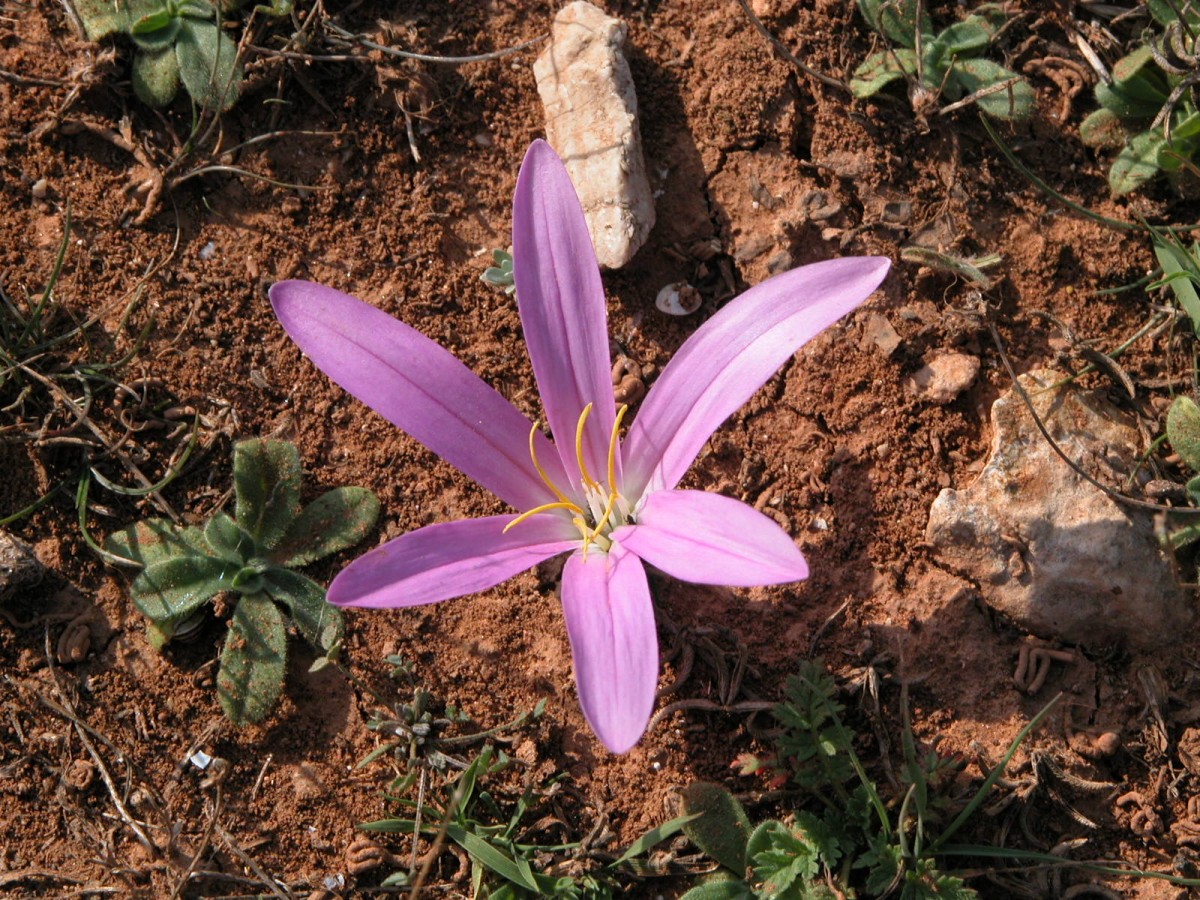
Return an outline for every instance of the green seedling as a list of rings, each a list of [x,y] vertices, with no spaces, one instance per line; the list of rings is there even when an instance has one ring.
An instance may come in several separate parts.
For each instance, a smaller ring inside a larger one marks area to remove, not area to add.
[[[1192,506],[1200,507],[1200,406],[1190,397],[1181,394],[1174,399],[1166,418],[1166,436],[1173,450],[1193,474],[1186,484],[1185,490]],[[1163,535],[1163,542],[1174,551],[1200,541],[1200,524],[1191,524],[1175,529],[1168,528]]]
[[[581,842],[535,842],[528,837],[539,830],[538,821],[559,821],[553,798],[560,793],[562,776],[538,787],[526,787],[514,800],[501,788],[488,784],[512,765],[512,759],[488,743],[457,774],[419,794],[417,799],[393,798],[411,814],[361,824],[359,828],[372,833],[401,833],[436,840],[442,834],[468,854],[471,865],[472,896],[503,900],[531,897],[574,898],[607,898],[619,895],[619,876],[652,871],[641,859],[652,848],[679,832],[690,818],[683,816],[648,831],[615,857],[603,855],[604,861],[590,856]],[[413,869],[396,873],[384,881],[383,887],[412,886],[418,877]]]
[[[1004,120],[1019,120],[1028,117],[1034,109],[1034,94],[1026,78],[983,56],[1008,21],[1007,12],[998,4],[983,4],[964,19],[936,33],[920,0],[858,0],[859,9],[869,25],[890,44],[869,56],[853,73],[850,84],[853,95],[860,98],[873,96],[889,84],[902,79],[910,83],[910,99],[915,113],[922,120],[939,106],[942,98],[953,102],[939,111],[943,114],[973,102],[985,115]]]
[[[1051,710],[1049,705],[1015,738],[1003,760],[965,803],[952,793],[962,762],[932,752],[918,753],[907,715],[907,698],[904,694],[902,796],[889,804],[866,771],[853,746],[853,736],[843,724],[835,684],[817,662],[805,662],[799,674],[788,681],[785,700],[773,712],[781,728],[776,755],[769,759],[741,758],[742,773],[767,772],[778,787],[790,783],[817,802],[817,810],[798,809],[783,817],[753,824],[741,803],[723,786],[706,783],[691,784],[682,794],[684,814],[696,817],[683,825],[684,832],[699,849],[721,865],[721,870],[684,894],[683,900],[832,900],[836,898],[893,896],[906,900],[964,899],[978,896],[960,877],[940,870],[942,852],[966,855],[967,850],[946,843],[977,810],[1028,733]]]
[[[509,252],[495,248],[492,252],[493,265],[487,268],[481,276],[481,280],[493,287],[500,288],[510,295],[515,292],[515,284],[513,274],[513,257]]]
[[[1172,233],[1152,229],[1152,237],[1155,255],[1164,275],[1150,287],[1165,287],[1170,290],[1185,313],[1191,321],[1194,333],[1200,337],[1200,250],[1200,241],[1193,242],[1190,248]]]
[[[1177,185],[1185,172],[1197,173],[1196,162],[1200,147],[1200,112],[1193,89],[1200,79],[1200,13],[1188,2],[1177,14],[1165,0],[1147,4],[1162,33],[1149,35],[1144,43],[1113,65],[1111,82],[1099,81],[1093,92],[1099,108],[1087,116],[1080,126],[1081,139],[1090,147],[1120,150],[1109,171],[1109,187],[1115,196],[1132,192],[1161,174]]]
[[[236,103],[243,78],[236,43],[222,30],[218,10],[210,0],[70,0],[89,40],[98,41],[114,34],[125,34],[136,48],[132,68],[132,84],[139,99],[151,106],[165,106],[174,99],[181,83],[198,106],[211,110],[226,110]]]
[[[160,650],[171,639],[188,633],[203,615],[203,607],[219,595],[233,597],[233,615],[221,655],[217,684],[220,703],[227,716],[237,725],[263,720],[281,695],[284,680],[289,620],[304,639],[331,660],[340,650],[344,628],[341,612],[326,602],[325,589],[293,569],[355,545],[372,529],[379,512],[379,500],[367,489],[347,486],[328,491],[302,510],[300,457],[291,443],[268,440],[246,440],[235,445],[233,459],[236,504],[234,517],[218,512],[204,527],[175,525],[163,519],[144,520],[111,535],[105,545],[108,553],[143,568],[129,586],[134,603],[148,620],[147,637]]]

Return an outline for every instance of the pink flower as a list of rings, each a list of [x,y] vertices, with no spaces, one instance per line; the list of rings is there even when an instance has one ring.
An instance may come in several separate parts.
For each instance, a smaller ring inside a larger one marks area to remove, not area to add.
[[[613,752],[626,752],[641,738],[653,709],[659,665],[656,625],[643,561],[680,580],[744,587],[805,579],[808,566],[791,538],[775,522],[734,498],[675,488],[712,433],[809,339],[864,301],[888,272],[888,260],[876,257],[836,259],[805,266],[768,280],[726,305],[687,340],[654,383],[622,442],[620,432],[626,409],[613,403],[603,287],[580,205],[563,165],[547,143],[536,141],[520,169],[514,202],[513,257],[518,308],[553,441],[441,346],[380,310],[333,289],[301,281],[278,282],[269,292],[275,313],[295,343],[335,382],[521,513],[434,524],[403,535],[357,559],[334,579],[327,596],[336,605],[380,608],[422,605],[485,590],[551,557],[569,552],[562,576],[562,599],[582,711],[601,741]]]

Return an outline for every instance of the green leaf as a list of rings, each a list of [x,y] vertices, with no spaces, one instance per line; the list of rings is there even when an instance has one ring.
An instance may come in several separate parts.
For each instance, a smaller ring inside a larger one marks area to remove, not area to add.
[[[227,561],[207,556],[178,556],[163,560],[147,567],[132,582],[130,592],[136,606],[145,615],[157,624],[178,622],[187,617],[220,591],[228,589],[230,581],[236,569]]]
[[[1193,472],[1200,472],[1200,408],[1189,396],[1181,395],[1176,397],[1168,411],[1166,422],[1166,431],[1168,439],[1173,449]]]
[[[972,15],[959,22],[951,25],[938,34],[935,40],[941,47],[946,56],[972,56],[986,48],[998,29],[987,18],[977,15]]]
[[[951,77],[963,90],[964,95],[982,92],[974,102],[980,111],[994,118],[1011,121],[1027,118],[1034,111],[1035,101],[1033,90],[1026,80],[1012,71],[990,60],[981,58],[975,59],[957,60],[953,66]],[[996,90],[985,92],[987,88],[998,86],[1006,82],[1011,82]]]
[[[608,868],[614,868],[641,855],[663,841],[684,829],[696,817],[688,815],[682,815],[647,831],[629,845],[621,856],[608,865]]]
[[[328,491],[304,509],[292,523],[270,555],[271,559],[290,567],[302,566],[357,544],[374,528],[380,509],[379,500],[372,491],[359,487],[343,487]]]
[[[868,872],[865,889],[870,896],[884,896],[898,880],[903,869],[903,857],[899,846],[891,843],[882,835],[877,835],[872,838],[869,849],[860,855],[854,864],[854,868],[867,868]]]
[[[291,443],[262,439],[239,442],[234,449],[233,462],[236,499],[235,519],[263,550],[271,550],[287,532],[300,511],[301,468],[298,452]]]
[[[265,575],[265,590],[274,600],[287,606],[292,618],[303,637],[317,649],[327,652],[334,648],[344,637],[344,622],[341,610],[327,602],[325,589],[313,581],[298,573],[273,566]]]
[[[132,66],[131,79],[135,93],[142,101],[151,106],[160,107],[169,104],[174,98],[177,92],[180,80],[179,65],[174,51],[169,47],[159,52],[141,52],[135,55]]]
[[[1106,148],[1113,149],[1122,147],[1137,133],[1127,125],[1123,119],[1110,109],[1102,107],[1090,113],[1080,125],[1080,136],[1086,146],[1097,148]]]
[[[237,725],[262,721],[274,706],[283,689],[286,661],[286,634],[282,612],[269,598],[259,593],[242,597],[236,607],[223,648],[217,682],[219,701],[228,718]]]
[[[1161,170],[1159,155],[1165,145],[1165,141],[1162,135],[1152,132],[1142,132],[1134,137],[1113,162],[1109,174],[1110,189],[1115,197],[1132,192],[1155,177]]]
[[[219,27],[217,23],[190,18],[182,19],[179,34],[175,44],[181,79],[193,99],[201,106],[208,109],[227,110],[236,102],[241,89],[242,73],[237,57],[237,46]]]
[[[86,37],[91,41],[98,41],[112,33],[129,31],[129,12],[126,5],[115,0],[69,0],[84,28]]]
[[[723,786],[707,782],[693,782],[682,791],[682,811],[688,815],[699,814],[698,818],[685,825],[682,831],[705,854],[740,876],[746,872],[746,844],[751,831],[750,823],[742,804]]]
[[[786,890],[797,881],[804,886],[816,877],[820,869],[818,855],[815,847],[805,841],[803,833],[794,832],[781,822],[774,820],[761,823],[751,835],[747,843],[746,855],[753,868],[756,878],[763,882],[761,890],[769,896],[774,896]]]
[[[1193,32],[1200,30],[1200,10],[1195,3],[1185,3],[1181,0],[1146,0],[1146,5],[1155,21],[1162,25],[1169,25],[1182,19]],[[1183,16],[1178,15],[1177,10],[1183,12]]]
[[[527,860],[511,857],[482,838],[459,825],[451,823],[447,827],[446,834],[464,849],[475,860],[491,871],[512,883],[540,895],[539,884],[532,871]]]
[[[179,26],[178,19],[167,9],[157,9],[132,22],[129,33],[135,44],[142,48],[152,50],[161,50],[173,41],[178,31]]]
[[[681,896],[679,900],[752,900],[758,895],[741,879],[724,878],[712,878],[689,890]]]
[[[872,96],[891,82],[916,75],[916,56],[913,50],[899,48],[893,51],[885,50],[871,54],[853,73],[850,83],[851,91],[855,97],[863,98]]]
[[[224,513],[217,513],[207,524],[204,531],[204,538],[213,553],[222,558],[241,565],[254,555],[254,541],[231,517]]]
[[[1166,284],[1192,322],[1193,331],[1200,337],[1200,296],[1197,291],[1197,286],[1200,281],[1200,242],[1193,244],[1190,252],[1176,239],[1161,238],[1156,236],[1153,242],[1155,255],[1166,279]],[[1193,467],[1193,471],[1200,471],[1200,467]]]
[[[204,556],[208,554],[208,548],[200,528],[177,526],[165,519],[156,518],[141,521],[113,533],[105,540],[104,547],[108,552],[128,559],[144,567],[178,556]]]
[[[933,34],[932,22],[918,0],[858,0],[858,6],[864,18],[870,26],[894,44],[907,48],[915,47],[918,27],[923,35]],[[919,9],[921,14],[919,20],[917,14]]]

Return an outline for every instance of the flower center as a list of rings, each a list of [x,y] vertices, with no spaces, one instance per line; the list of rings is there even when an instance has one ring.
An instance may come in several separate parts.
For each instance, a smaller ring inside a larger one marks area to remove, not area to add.
[[[505,526],[504,532],[537,514],[561,508],[571,514],[573,523],[580,532],[585,557],[589,546],[594,543],[605,551],[612,545],[607,536],[612,530],[629,521],[631,509],[616,487],[615,461],[620,427],[629,405],[624,404],[618,409],[609,439],[607,462],[606,483],[598,482],[588,470],[584,456],[584,430],[594,404],[589,403],[583,410],[577,422],[575,438],[576,457],[581,477],[582,505],[568,497],[552,480],[541,466],[537,457],[535,440],[539,427],[535,421],[529,436],[529,447],[532,463],[544,483],[556,499],[520,514]]]

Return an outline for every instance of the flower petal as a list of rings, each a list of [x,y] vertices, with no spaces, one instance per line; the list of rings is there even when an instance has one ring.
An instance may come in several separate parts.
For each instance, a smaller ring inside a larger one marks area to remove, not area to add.
[[[807,265],[772,278],[748,290],[705,323],[680,348],[652,386],[624,442],[624,495],[633,502],[644,491],[674,488],[712,433],[759,389],[803,344],[864,301],[883,279],[891,263],[882,257],[849,257]]]
[[[273,285],[269,293],[275,313],[290,336],[321,370],[340,386],[454,466],[517,509],[529,509],[552,499],[529,459],[528,437],[532,424],[504,398],[437,343],[380,310],[340,291],[310,282],[286,281]],[[558,485],[568,483],[547,439],[538,434],[539,461]]]
[[[328,591],[328,600],[336,605],[375,608],[407,607],[437,602],[487,589],[553,556],[579,546],[578,531],[561,517],[543,514],[531,517],[504,534],[503,529],[515,516],[498,516],[434,524],[403,535],[356,559],[335,578]]]
[[[549,422],[563,464],[574,485],[580,481],[575,451],[576,422],[588,403],[595,404],[585,432],[585,460],[593,477],[604,479],[609,438],[615,419],[606,324],[606,304],[597,262],[580,203],[563,164],[549,144],[538,139],[529,149],[519,172],[513,205],[513,266],[518,306],[531,362]]]
[[[773,520],[738,500],[717,494],[698,491],[677,490],[654,492],[647,497],[637,517],[637,523],[613,530],[612,539],[653,566],[678,579],[694,583],[739,586],[754,586],[799,581],[808,577],[808,565],[790,536]]]
[[[562,603],[571,644],[580,703],[585,716],[602,743],[613,753],[623,753],[633,747],[643,735],[653,709],[659,668],[657,630],[645,572],[638,558],[614,543],[608,552],[592,552],[586,560],[580,552],[568,557],[562,579]]]

